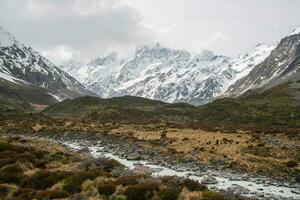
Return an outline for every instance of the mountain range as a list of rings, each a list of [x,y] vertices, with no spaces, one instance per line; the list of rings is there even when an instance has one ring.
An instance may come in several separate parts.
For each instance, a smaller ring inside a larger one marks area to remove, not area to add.
[[[194,55],[184,50],[172,49],[164,47],[159,44],[145,46],[138,48],[133,56],[129,58],[121,58],[115,53],[111,53],[97,58],[85,64],[72,60],[59,67],[71,74],[90,90],[101,97],[106,98],[128,95],[148,98],[172,103],[177,102],[184,102],[199,105],[212,101],[217,98],[227,96],[239,96],[250,89],[257,88],[270,83],[276,78],[275,73],[280,74],[284,72],[288,67],[292,58],[284,63],[285,55],[293,56],[293,52],[288,52],[286,48],[291,48],[298,45],[297,38],[299,35],[299,29],[296,29],[292,34],[287,36],[280,41],[269,44],[258,44],[252,51],[242,54],[235,58],[215,54],[209,51],[203,51],[199,54]],[[280,64],[280,71],[275,67],[270,65],[270,62]],[[282,55],[281,60],[270,59],[276,55]],[[283,47],[290,45],[292,47]]]
[[[122,58],[115,53],[111,53],[92,60],[85,65],[79,61],[71,60],[58,67],[30,47],[23,44],[4,29],[0,28],[0,85],[1,97],[23,101],[32,104],[50,105],[66,99],[89,95],[95,95],[106,98],[129,95],[142,97],[172,103],[183,102],[200,105],[225,96],[229,97],[242,95],[253,89],[262,88],[267,89],[290,80],[296,80],[299,76],[299,55],[300,27],[280,41],[269,44],[258,44],[252,51],[242,54],[235,58],[215,54],[205,50],[198,54],[193,54],[185,50],[171,49],[158,44],[145,46],[138,48],[133,56],[128,58]]]

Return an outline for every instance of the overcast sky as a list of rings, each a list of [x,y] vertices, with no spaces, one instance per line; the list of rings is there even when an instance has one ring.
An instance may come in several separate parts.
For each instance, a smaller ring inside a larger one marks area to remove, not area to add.
[[[137,46],[159,42],[163,45],[173,48],[185,49],[194,53],[207,49],[223,55],[233,56],[251,49],[258,43],[264,42],[268,43],[278,40],[289,33],[300,24],[300,0],[0,0],[0,25],[17,37],[21,41],[31,46],[45,55],[57,64],[69,59],[73,56],[84,60],[113,51],[117,52],[125,56],[132,54]]]

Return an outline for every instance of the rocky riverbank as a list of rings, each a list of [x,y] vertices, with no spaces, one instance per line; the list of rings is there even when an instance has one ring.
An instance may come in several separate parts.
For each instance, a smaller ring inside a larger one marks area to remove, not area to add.
[[[99,134],[90,135],[76,134],[66,134],[62,135],[56,134],[53,135],[47,134],[38,135],[34,134],[30,136],[37,137],[46,138],[65,145],[70,148],[76,149],[80,152],[86,152],[98,157],[100,156],[109,157],[117,160],[123,164],[134,169],[143,170],[154,175],[173,175],[189,177],[199,181],[204,184],[208,184],[211,189],[219,191],[226,190],[238,194],[250,197],[270,199],[300,199],[300,186],[296,181],[284,182],[277,181],[263,176],[256,176],[245,174],[234,174],[226,172],[222,163],[218,164],[218,162],[215,166],[202,164],[198,159],[187,159],[182,155],[162,155],[158,149],[149,149],[145,150],[143,147],[143,141],[133,141],[132,138],[118,137],[104,133]]]

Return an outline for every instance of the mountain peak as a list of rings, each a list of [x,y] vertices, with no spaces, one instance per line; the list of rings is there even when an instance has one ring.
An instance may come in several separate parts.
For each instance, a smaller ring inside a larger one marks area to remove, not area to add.
[[[14,37],[8,32],[5,30],[0,26],[0,46],[3,47],[12,46],[16,41]]]
[[[292,31],[293,32],[289,35],[292,36],[290,35],[295,35],[300,33],[300,26],[298,27]]]

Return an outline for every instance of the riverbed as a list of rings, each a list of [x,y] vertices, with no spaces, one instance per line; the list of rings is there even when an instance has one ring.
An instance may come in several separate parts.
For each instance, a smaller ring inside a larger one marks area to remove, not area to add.
[[[246,176],[228,173],[220,172],[212,170],[207,170],[204,174],[203,172],[199,173],[192,171],[188,169],[183,170],[183,169],[178,170],[171,167],[168,167],[151,163],[146,160],[130,160],[121,157],[116,154],[118,153],[109,152],[103,147],[96,145],[92,145],[88,142],[80,141],[59,141],[64,145],[76,151],[80,150],[84,148],[88,148],[89,152],[92,156],[97,158],[102,157],[113,159],[118,161],[122,164],[130,169],[134,169],[138,166],[142,166],[147,169],[152,169],[152,176],[172,176],[185,177],[202,182],[204,178],[211,177],[217,181],[213,184],[207,184],[209,188],[216,191],[225,190],[230,190],[237,194],[244,196],[251,197],[258,199],[291,199],[300,200],[300,190],[299,185],[294,185],[292,186],[286,183],[279,183],[261,178],[250,178]]]

